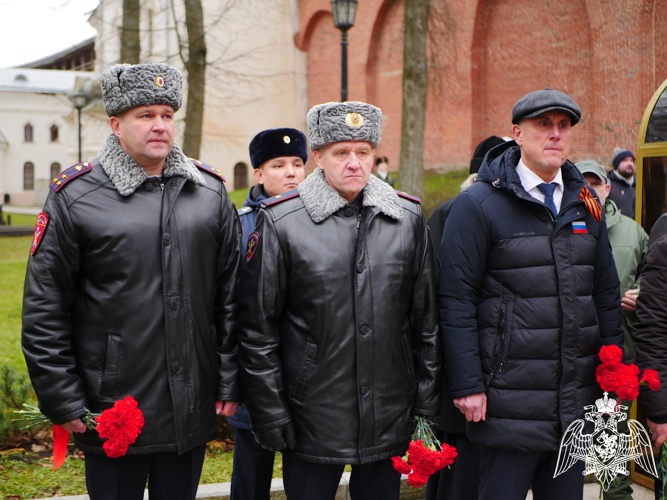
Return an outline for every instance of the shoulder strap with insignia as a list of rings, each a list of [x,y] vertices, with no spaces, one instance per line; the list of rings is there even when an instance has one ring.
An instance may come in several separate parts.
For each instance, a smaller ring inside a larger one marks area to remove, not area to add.
[[[73,179],[77,177],[90,171],[93,168],[89,162],[81,162],[83,163],[78,163],[68,168],[59,174],[58,177],[54,178],[49,185],[49,187],[52,191],[57,192],[68,182]]]
[[[397,195],[403,198],[410,200],[419,204],[421,204],[421,200],[418,198],[408,194],[402,191],[396,191]]]
[[[197,159],[189,158],[193,163],[196,166],[202,170],[207,172],[210,174],[214,175],[219,178],[224,182],[227,182],[221,171],[210,166],[204,163]]]
[[[298,189],[293,189],[282,194],[266,199],[261,202],[264,206],[269,206],[300,196]]]
[[[242,208],[238,209],[238,214],[239,216],[244,215],[248,213],[252,212],[253,208],[251,207],[246,206],[244,207],[240,207]]]

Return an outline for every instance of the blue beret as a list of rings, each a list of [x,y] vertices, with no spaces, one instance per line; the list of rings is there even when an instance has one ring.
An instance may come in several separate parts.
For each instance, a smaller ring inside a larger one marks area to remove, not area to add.
[[[301,131],[291,128],[280,128],[278,129],[271,129],[262,131],[255,136],[250,143],[249,148],[251,163],[254,169],[259,168],[265,162],[274,158],[283,157],[300,157],[305,163],[308,158],[308,153],[306,137]]]
[[[512,113],[512,124],[518,124],[523,118],[533,118],[549,111],[558,110],[567,112],[571,118],[571,126],[577,125],[581,117],[581,111],[578,104],[569,96],[559,91],[549,88],[532,92],[519,99],[514,106]]]

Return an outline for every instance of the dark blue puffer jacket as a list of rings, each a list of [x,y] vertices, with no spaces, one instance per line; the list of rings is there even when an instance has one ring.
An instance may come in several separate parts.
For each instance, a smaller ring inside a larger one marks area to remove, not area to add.
[[[255,229],[256,217],[262,201],[269,197],[261,184],[257,184],[249,189],[248,196],[241,209],[238,210],[243,232],[243,252],[245,253],[249,236]],[[246,429],[250,429],[250,423],[246,407],[241,404],[233,416],[228,418],[228,423],[236,427]]]
[[[562,167],[564,193],[560,212],[556,221],[546,206],[529,195],[523,188],[515,168],[520,158],[520,149],[513,140],[492,150],[487,156],[475,184],[455,198],[445,227],[439,261],[438,296],[450,394],[454,398],[485,392],[487,396],[486,422],[467,422],[467,435],[476,444],[505,449],[545,451],[558,449],[562,433],[573,420],[583,418],[584,405],[592,405],[600,394],[595,375],[600,345],[615,344],[623,348],[619,283],[604,221],[597,221],[579,198],[585,188],[584,178],[569,160]],[[573,232],[574,221],[585,222],[586,234]]]

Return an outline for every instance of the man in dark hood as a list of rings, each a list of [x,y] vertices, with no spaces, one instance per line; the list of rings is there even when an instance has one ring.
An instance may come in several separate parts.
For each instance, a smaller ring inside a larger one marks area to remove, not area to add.
[[[577,124],[582,114],[576,102],[562,92],[548,89],[528,93],[515,104],[512,115],[514,140],[495,148],[486,156],[475,184],[455,198],[448,218],[439,255],[438,298],[445,350],[448,387],[455,405],[467,418],[467,437],[481,448],[479,500],[524,499],[531,484],[535,500],[583,498],[583,462],[578,461],[560,474],[556,474],[561,437],[571,422],[584,416],[584,406],[592,404],[601,393],[594,376],[601,344],[623,345],[620,290],[601,207],[576,167],[568,160],[573,126]]]

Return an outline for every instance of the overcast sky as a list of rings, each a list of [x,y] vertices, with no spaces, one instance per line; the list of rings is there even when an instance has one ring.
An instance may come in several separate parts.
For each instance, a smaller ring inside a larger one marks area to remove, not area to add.
[[[88,14],[99,4],[99,0],[0,0],[0,68],[11,67],[31,62],[68,48],[95,35],[95,31],[87,22]]]

